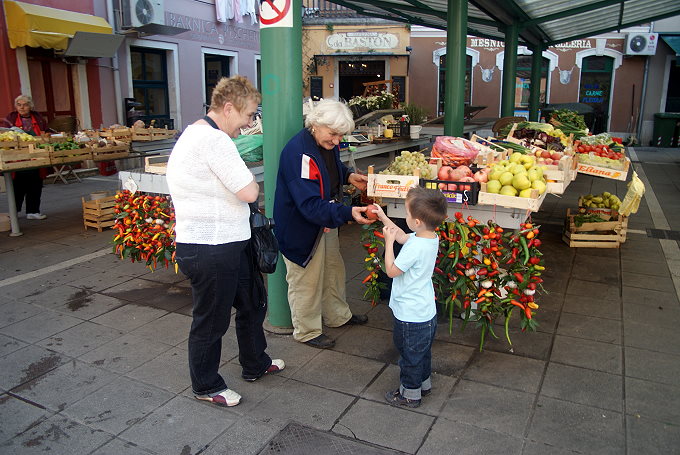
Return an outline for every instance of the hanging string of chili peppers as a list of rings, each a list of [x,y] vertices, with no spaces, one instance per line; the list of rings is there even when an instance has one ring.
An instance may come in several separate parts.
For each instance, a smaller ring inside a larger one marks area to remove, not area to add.
[[[171,203],[166,197],[141,194],[124,190],[116,193],[114,212],[116,221],[112,229],[117,231],[113,238],[114,247],[113,251],[123,259],[130,258],[131,262],[145,262],[146,266],[153,271],[157,268],[159,262],[167,268],[173,263],[177,273],[177,265],[175,261],[175,238],[174,234],[175,216]]]
[[[364,261],[365,268],[368,273],[362,281],[366,288],[364,294],[364,298],[371,301],[372,306],[377,305],[380,301],[380,296],[381,290],[386,288],[386,284],[378,281],[379,271],[384,270],[384,260],[382,256],[379,252],[379,247],[384,247],[384,237],[382,233],[383,224],[379,221],[375,221],[374,223],[362,226],[361,241],[364,248],[366,249],[367,255]]]

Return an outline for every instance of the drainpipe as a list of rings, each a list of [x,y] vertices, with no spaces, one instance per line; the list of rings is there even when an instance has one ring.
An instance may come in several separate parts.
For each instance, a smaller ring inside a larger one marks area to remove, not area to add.
[[[119,64],[118,51],[112,56],[112,67],[114,87],[115,106],[117,123],[124,125],[125,123],[124,113],[122,111],[121,105],[122,101],[120,79]],[[113,0],[106,0],[107,16],[108,20],[112,21],[112,25],[115,34],[116,21],[114,15],[113,4]],[[97,124],[92,126],[96,128]]]
[[[646,56],[645,63],[642,87],[640,102],[639,115],[637,120],[636,129],[636,133],[639,145],[642,145],[641,139],[643,118],[644,113],[645,101],[647,86],[649,67],[650,56]]]

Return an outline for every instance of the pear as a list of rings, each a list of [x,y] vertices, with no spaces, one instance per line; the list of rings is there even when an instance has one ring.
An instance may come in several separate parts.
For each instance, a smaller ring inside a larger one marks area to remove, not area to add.
[[[512,182],[514,175],[510,172],[506,171],[500,176],[499,180],[502,186],[510,185]]]
[[[488,181],[486,187],[487,192],[490,193],[499,193],[502,186],[499,180],[494,179]]]
[[[546,190],[547,187],[545,183],[541,180],[536,180],[532,182],[532,188],[538,190],[539,194],[543,194]]]
[[[514,152],[509,158],[510,163],[520,163],[522,158],[524,155],[518,152]]]
[[[505,185],[500,189],[499,193],[502,195],[511,196],[515,196],[517,195],[517,191],[514,187],[509,185]]]
[[[527,198],[531,198],[532,193],[532,189],[530,187],[519,192],[519,197]]]
[[[512,184],[512,186],[521,191],[531,187],[531,182],[527,176],[526,174],[518,174],[513,177]]]

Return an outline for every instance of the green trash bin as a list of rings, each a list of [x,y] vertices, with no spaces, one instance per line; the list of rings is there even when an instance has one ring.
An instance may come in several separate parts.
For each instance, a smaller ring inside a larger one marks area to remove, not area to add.
[[[680,113],[656,113],[654,117],[653,138],[652,145],[659,147],[677,147],[680,133]]]

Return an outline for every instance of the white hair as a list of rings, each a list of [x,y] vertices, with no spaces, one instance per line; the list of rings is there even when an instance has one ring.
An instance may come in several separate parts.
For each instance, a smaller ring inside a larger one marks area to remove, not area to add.
[[[15,106],[20,100],[24,100],[28,103],[31,110],[35,109],[34,108],[34,104],[31,96],[22,94],[16,97],[14,102]]]
[[[338,133],[347,134],[351,132],[355,126],[351,112],[347,105],[339,101],[328,99],[322,99],[316,103],[307,114],[305,121],[305,127],[310,129],[315,126],[325,126]]]

